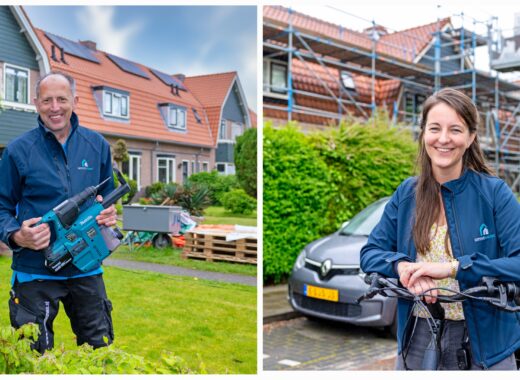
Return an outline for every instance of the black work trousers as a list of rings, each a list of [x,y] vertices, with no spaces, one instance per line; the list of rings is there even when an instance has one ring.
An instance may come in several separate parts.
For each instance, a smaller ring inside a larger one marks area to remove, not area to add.
[[[65,311],[70,320],[72,329],[75,334],[78,346],[87,343],[97,349],[113,342],[114,336],[111,316],[112,306],[107,297],[102,275],[98,275],[64,280],[38,280],[25,283],[15,283],[12,289],[9,305],[11,325],[16,328],[31,322],[38,324],[40,331],[39,339],[33,344],[33,348],[43,354],[45,350],[53,349],[54,344],[54,337],[53,322],[59,310],[59,301],[63,303]]]

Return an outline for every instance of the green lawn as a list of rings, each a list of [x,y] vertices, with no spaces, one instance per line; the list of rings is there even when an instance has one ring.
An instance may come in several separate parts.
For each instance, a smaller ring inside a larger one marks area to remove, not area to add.
[[[229,224],[234,225],[236,224],[248,226],[257,226],[257,216],[256,212],[246,216],[244,215],[240,215],[232,214],[226,211],[223,207],[212,206],[205,209],[204,216],[204,220],[202,224]]]
[[[185,359],[191,368],[198,368],[199,362],[203,361],[208,373],[231,373],[252,374],[257,372],[257,346],[256,287],[221,283],[184,277],[173,276],[107,267],[104,275],[107,292],[114,306],[113,317],[115,333],[115,344],[129,353],[140,355],[153,361],[158,360],[161,352],[168,351]],[[7,301],[11,273],[9,257],[0,256],[0,277],[4,279],[0,284],[0,291],[5,301],[0,303],[0,323],[5,326],[9,324]],[[75,340],[62,307],[55,324],[56,345],[64,344],[67,349],[75,346]]]
[[[176,266],[193,269],[208,271],[256,276],[257,272],[256,265],[234,263],[218,262],[210,262],[191,259],[182,259],[181,254],[182,250],[170,248],[160,250],[152,247],[144,247],[131,251],[128,246],[120,246],[115,252],[111,254],[110,258],[118,259],[142,261]]]

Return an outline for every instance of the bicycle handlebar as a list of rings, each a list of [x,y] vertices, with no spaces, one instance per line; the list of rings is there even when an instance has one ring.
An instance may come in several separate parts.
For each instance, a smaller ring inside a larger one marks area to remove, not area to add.
[[[485,276],[482,280],[482,285],[476,286],[457,293],[450,289],[440,288],[434,288],[440,290],[448,290],[456,294],[450,295],[438,295],[436,298],[441,302],[447,303],[460,302],[469,299],[474,299],[487,302],[498,308],[511,312],[520,312],[520,287],[514,283],[510,282],[503,283],[495,278]],[[423,293],[415,295],[405,288],[395,284],[391,281],[377,273],[370,273],[365,276],[365,282],[370,285],[369,290],[355,301],[359,304],[363,300],[372,298],[377,294],[388,296],[387,292],[391,292],[399,298],[407,299],[413,301],[419,301],[421,297],[429,293],[434,289],[430,289]],[[511,306],[510,302],[514,302],[516,306]],[[477,294],[484,294],[487,296],[481,295]]]

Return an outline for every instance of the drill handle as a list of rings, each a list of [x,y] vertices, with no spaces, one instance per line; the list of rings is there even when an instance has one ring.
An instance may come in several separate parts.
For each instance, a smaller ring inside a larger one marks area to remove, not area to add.
[[[130,191],[130,187],[118,169],[114,167],[114,171],[116,174],[118,179],[121,184],[121,186],[114,190],[110,193],[103,199],[102,204],[103,208],[107,208],[118,201],[122,197]]]

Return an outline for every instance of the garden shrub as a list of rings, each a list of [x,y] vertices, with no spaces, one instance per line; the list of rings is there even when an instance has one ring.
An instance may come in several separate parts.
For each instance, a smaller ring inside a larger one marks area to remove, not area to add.
[[[146,198],[150,198],[151,196],[151,194],[155,193],[163,189],[165,185],[165,183],[161,182],[155,182],[145,188],[145,196]]]
[[[240,187],[235,175],[220,175],[215,169],[211,172],[202,172],[194,174],[189,177],[189,182],[198,184],[203,185],[209,190],[209,194],[211,201],[211,205],[221,205],[220,199],[222,195],[228,192],[233,189]]]
[[[54,348],[42,355],[30,348],[31,341],[37,337],[38,331],[38,326],[34,324],[27,324],[16,330],[11,327],[0,327],[0,374],[187,374],[206,373],[204,364],[199,361],[199,368],[194,370],[187,367],[186,362],[181,358],[168,353],[162,353],[160,362],[156,363],[147,360],[140,356],[127,353],[113,345],[94,350],[91,346],[85,344],[72,350],[65,350],[63,346]]]
[[[350,219],[356,214],[371,203],[383,197],[391,195],[402,181],[413,174],[417,149],[417,145],[414,141],[410,131],[391,126],[390,121],[386,114],[382,113],[378,117],[364,122],[342,123],[339,128],[334,128],[327,131],[313,134],[311,138],[319,154],[326,163],[328,168],[331,180],[337,190],[336,194],[330,200],[326,215],[327,222],[323,226],[322,234],[330,234],[339,228],[343,222]]]
[[[385,113],[364,123],[356,122],[342,123],[340,127],[305,135],[292,124],[276,130],[267,125],[264,129],[263,211],[264,215],[264,279],[266,283],[279,282],[288,277],[297,255],[305,245],[338,229],[343,222],[351,218],[369,204],[384,196],[389,196],[405,178],[413,174],[417,146],[409,131],[393,127]]]
[[[263,242],[263,263],[264,281],[269,282],[279,282],[287,277],[298,254],[305,245],[319,237],[322,224],[326,222],[325,217],[330,197],[336,192],[335,185],[331,183],[326,165],[312,145],[308,137],[297,130],[293,125],[280,129],[274,129],[267,123],[264,129],[263,164],[264,169],[263,180]]]
[[[234,189],[229,192],[224,194],[221,198],[221,201],[225,209],[235,214],[239,214],[246,215],[251,214],[256,208],[257,204],[256,199],[247,194],[243,189]]]
[[[257,196],[257,132],[256,128],[252,128],[245,131],[245,133],[237,138],[234,153],[234,158],[236,170],[236,176],[240,185],[249,196],[256,198]]]

